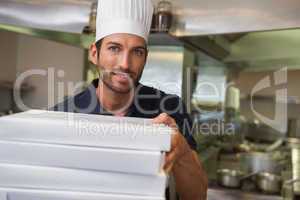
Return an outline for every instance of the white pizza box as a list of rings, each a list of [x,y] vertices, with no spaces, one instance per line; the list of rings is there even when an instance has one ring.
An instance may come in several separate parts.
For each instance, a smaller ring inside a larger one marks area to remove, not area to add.
[[[0,163],[33,165],[80,169],[88,170],[109,171],[116,172],[133,173],[149,175],[157,175],[162,169],[164,158],[164,154],[157,151],[146,151],[136,150],[118,149],[86,147],[63,145],[44,144],[7,141],[0,141]]]
[[[127,173],[115,173],[96,171],[92,171],[71,169],[34,166],[22,165],[4,164],[0,164],[0,187],[22,188],[26,188],[50,190],[62,190],[84,192],[102,193],[125,194],[147,196],[154,196],[163,197],[167,183],[167,177],[162,173],[156,176],[131,174]]]
[[[55,190],[40,190],[34,189],[14,188],[0,188],[0,200],[165,200],[165,197],[145,196],[118,194],[95,193],[79,192],[75,192]]]
[[[5,140],[24,141],[45,143],[58,144],[66,144],[82,146],[107,147],[163,151],[169,151],[171,143],[171,128],[163,125],[153,124],[150,119],[96,115],[90,114],[72,113],[37,110],[32,110],[0,118],[0,140]]]
[[[7,192],[5,190],[1,190],[0,188],[0,200],[9,200],[7,196]]]

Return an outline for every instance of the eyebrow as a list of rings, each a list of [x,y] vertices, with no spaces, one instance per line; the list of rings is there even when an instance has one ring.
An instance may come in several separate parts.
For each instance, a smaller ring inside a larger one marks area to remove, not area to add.
[[[147,48],[144,46],[137,46],[133,48],[136,49],[142,49],[146,51],[147,51]]]
[[[123,46],[119,43],[115,42],[114,42],[109,42],[106,44],[111,45]]]
[[[147,47],[143,46],[135,46],[137,47],[133,47],[133,49],[142,49],[146,51],[147,51]],[[108,42],[107,45],[111,45],[122,46],[120,43],[116,42]]]

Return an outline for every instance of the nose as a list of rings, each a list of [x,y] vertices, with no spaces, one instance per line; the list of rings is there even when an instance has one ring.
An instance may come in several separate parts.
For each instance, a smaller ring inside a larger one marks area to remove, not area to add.
[[[124,52],[120,58],[119,59],[119,65],[122,70],[126,72],[130,71],[129,70],[131,61],[130,60],[130,53],[128,52]]]

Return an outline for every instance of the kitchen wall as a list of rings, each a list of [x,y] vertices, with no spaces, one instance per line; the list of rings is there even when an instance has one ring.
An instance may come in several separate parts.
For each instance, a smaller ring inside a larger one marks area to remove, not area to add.
[[[64,96],[73,92],[67,90],[67,84],[71,83],[75,84],[83,80],[84,58],[84,51],[79,48],[29,36],[0,31],[0,40],[1,44],[0,49],[0,80],[5,80],[16,81],[15,77],[21,78],[24,72],[29,72],[29,70],[41,70],[46,75],[31,75],[26,77],[23,82],[27,83],[32,89],[22,93],[22,100],[25,105],[31,108],[45,108],[50,107],[63,100]],[[6,98],[7,94],[1,94],[0,104]],[[54,80],[48,80],[48,75],[53,73]],[[61,90],[63,94],[58,97],[59,86],[61,86]],[[54,93],[48,96],[48,92]],[[50,67],[51,71],[47,71]],[[31,72],[36,73],[36,71],[32,71]]]
[[[0,82],[3,81],[12,81],[15,79],[16,75],[16,69],[17,53],[16,55],[17,49],[17,34],[4,31],[0,31]],[[11,105],[11,90],[10,90],[5,87],[1,87],[1,82],[0,85],[0,112],[9,110]]]
[[[16,55],[17,49],[17,34],[4,31],[0,31],[0,69],[1,71],[0,76],[0,80],[3,81],[13,81],[15,78],[16,74],[16,70],[17,54]]]
[[[75,84],[83,80],[84,53],[82,49],[63,44],[45,40],[23,35],[19,35],[18,40],[19,45],[18,52],[17,72],[20,76],[22,72],[34,69],[44,70],[48,74],[45,76],[31,76],[26,80],[28,84],[34,87],[33,91],[24,96],[24,103],[30,107],[35,108],[41,108],[50,107],[63,100],[63,96],[58,97],[58,91],[59,83],[64,85],[64,94],[67,95],[71,93],[71,91],[67,91],[67,85],[69,81]],[[53,67],[54,77],[54,81],[48,80],[48,76],[51,72],[46,70]],[[53,95],[48,87],[53,87]],[[60,73],[64,71],[64,74]]]
[[[275,111],[275,102],[274,104],[276,90],[287,88],[288,98],[288,118],[299,118],[300,108],[300,95],[299,84],[300,70],[289,70],[287,73],[287,84],[279,85],[274,85],[274,76],[273,72],[241,72],[237,78],[234,81],[236,85],[241,91],[242,98],[241,101],[241,113],[249,119],[255,118],[250,106],[250,100],[246,96],[250,95],[253,88],[258,82],[264,78],[269,76],[271,81],[272,86],[261,91],[256,94],[257,98],[254,99],[254,107],[256,111],[263,114],[268,117],[274,117]]]

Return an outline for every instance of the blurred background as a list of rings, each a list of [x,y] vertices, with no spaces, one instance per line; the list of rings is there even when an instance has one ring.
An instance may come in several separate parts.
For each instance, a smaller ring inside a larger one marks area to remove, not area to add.
[[[178,95],[183,99],[194,122],[192,129],[198,144],[198,152],[209,177],[209,192],[208,199],[299,199],[300,191],[300,118],[300,92],[299,88],[300,74],[300,2],[296,0],[254,0],[250,1],[232,0],[228,1],[212,0],[182,0],[162,1],[154,0],[155,10],[149,44],[149,57],[140,83],[155,87],[169,93]],[[68,96],[80,91],[98,76],[98,71],[88,60],[88,50],[95,37],[95,22],[97,1],[91,0],[0,0],[0,115],[3,116],[22,111],[14,99],[14,92],[20,93],[20,99],[28,108],[45,109],[58,103]],[[74,86],[79,83],[87,83],[79,85],[75,91]]]

